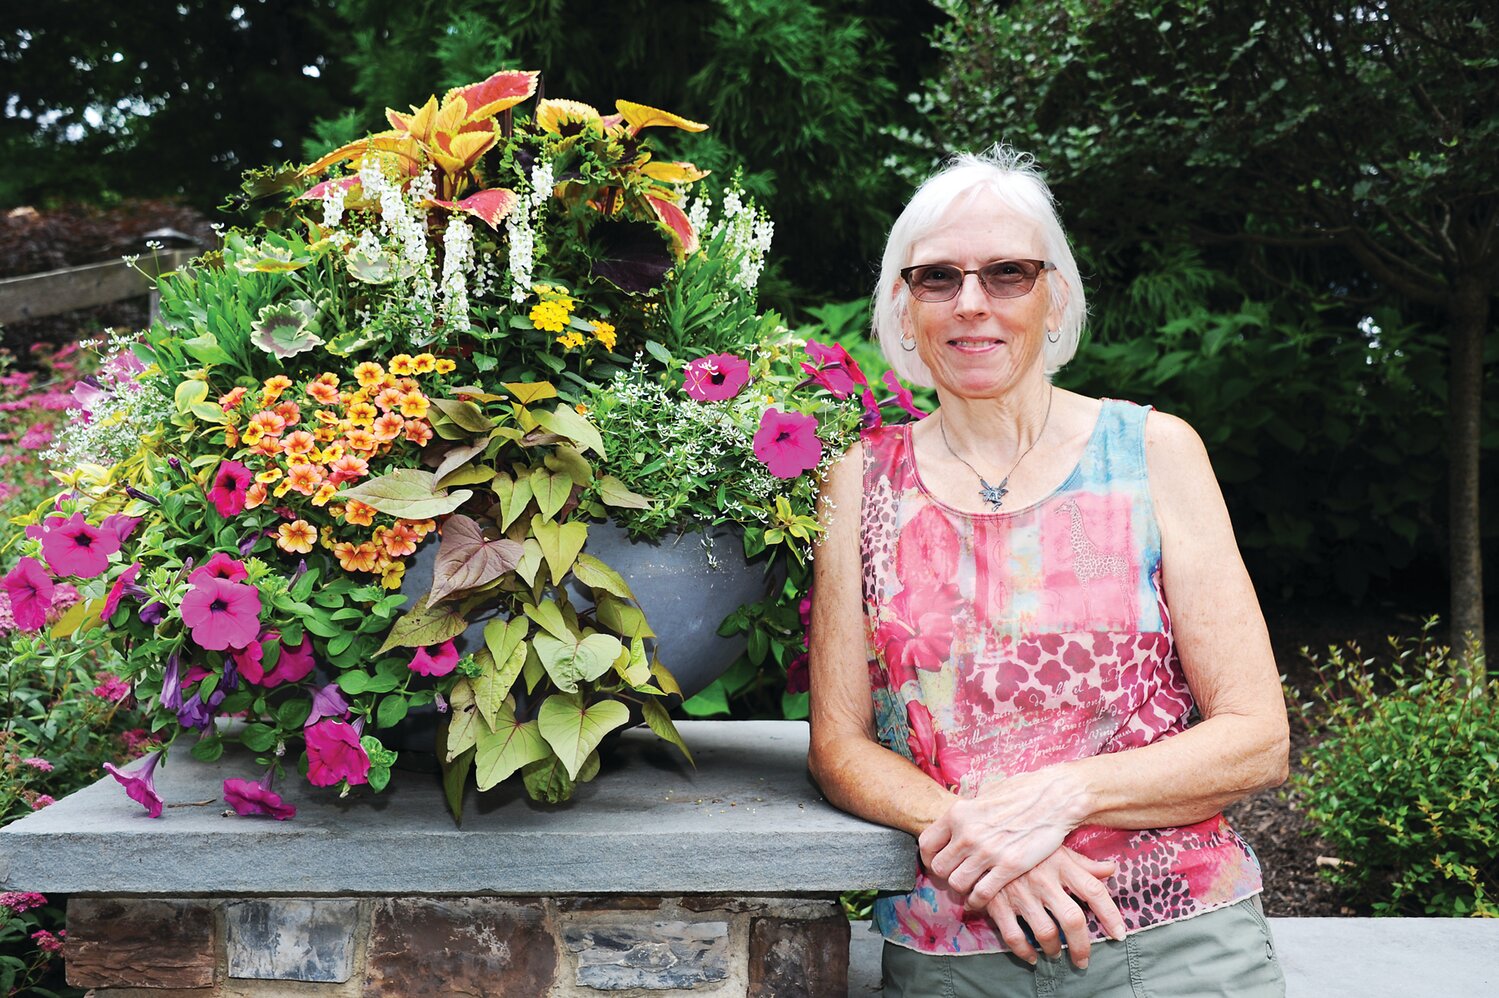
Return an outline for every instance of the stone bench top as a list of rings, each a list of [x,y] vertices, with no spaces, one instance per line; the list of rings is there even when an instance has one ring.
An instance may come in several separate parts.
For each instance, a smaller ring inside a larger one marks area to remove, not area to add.
[[[843,814],[824,801],[806,772],[807,725],[798,721],[698,721],[679,724],[697,766],[643,728],[626,731],[605,758],[601,774],[561,807],[532,803],[515,783],[466,797],[462,827],[455,827],[436,776],[398,770],[383,794],[359,787],[345,799],[293,777],[275,787],[299,812],[288,822],[224,815],[222,780],[259,775],[250,756],[229,755],[213,764],[198,763],[182,748],[156,770],[155,784],[167,806],[161,819],[149,819],[110,777],[0,830],[0,889],[102,895],[254,895],[539,894],[680,893],[813,894],[858,889],[910,889],[915,866],[915,841],[908,835]]]

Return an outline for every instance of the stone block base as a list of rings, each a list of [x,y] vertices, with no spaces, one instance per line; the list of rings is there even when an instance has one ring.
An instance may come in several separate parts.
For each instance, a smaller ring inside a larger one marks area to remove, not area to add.
[[[67,981],[99,998],[269,998],[411,998],[428,995],[516,998],[581,998],[691,995],[706,998],[845,998],[849,960],[849,927],[835,897],[601,895],[560,897],[218,898],[73,898],[68,907]]]

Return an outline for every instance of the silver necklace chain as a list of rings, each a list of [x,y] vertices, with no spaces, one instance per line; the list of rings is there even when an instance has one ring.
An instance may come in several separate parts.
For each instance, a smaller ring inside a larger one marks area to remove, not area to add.
[[[1000,510],[1004,498],[1008,491],[1007,485],[1009,479],[1019,464],[1034,448],[1045,431],[1048,422],[1055,390],[1053,386],[1048,394],[1048,401],[1045,415],[1040,429],[1030,445],[1017,458],[1002,480],[996,485],[991,485],[973,465],[956,452],[949,440],[945,431],[945,416],[939,414],[938,425],[944,444],[953,456],[972,471],[980,482],[980,500],[990,505],[991,512]]]

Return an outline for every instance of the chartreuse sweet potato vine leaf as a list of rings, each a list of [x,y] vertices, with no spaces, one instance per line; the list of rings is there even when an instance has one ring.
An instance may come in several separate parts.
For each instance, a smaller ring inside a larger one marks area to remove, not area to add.
[[[415,520],[434,518],[450,513],[472,497],[473,493],[469,490],[462,489],[451,492],[437,488],[435,476],[430,472],[418,469],[402,468],[342,491],[339,495],[343,499],[354,499],[388,515]]]
[[[486,649],[482,650],[475,656],[483,671],[472,681],[477,705],[482,716],[492,727],[495,723],[498,709],[510,694],[516,680],[520,676],[530,648],[523,642],[516,645],[504,660],[498,660]]]
[[[474,747],[480,730],[480,716],[473,687],[469,679],[461,677],[455,684],[448,697],[449,707],[444,762],[451,763],[460,755]]]
[[[522,383],[507,383],[503,385],[514,399],[524,405],[528,405],[535,401],[557,397],[557,391],[554,385],[548,382]]]
[[[519,722],[515,717],[513,703],[508,701],[500,705],[493,730],[480,732],[476,746],[475,769],[476,784],[481,791],[489,789],[505,779],[525,765],[542,760],[548,755],[547,743],[543,738],[538,720]]]
[[[689,762],[695,766],[695,762],[690,751],[675,726],[666,708],[656,701],[648,699],[642,705],[645,721],[653,733],[674,745],[682,752]]]
[[[594,589],[603,589],[616,596],[627,599],[633,599],[634,595],[624,578],[615,570],[599,559],[586,553],[581,553],[576,557],[572,570],[576,578],[584,584]]]
[[[535,467],[532,472],[528,481],[543,517],[549,518],[554,517],[567,502],[574,484],[571,478],[564,474],[556,474],[543,467]]]
[[[625,649],[619,639],[609,634],[595,633],[563,640],[548,634],[537,634],[532,641],[532,646],[552,680],[561,689],[569,693],[577,692],[579,682],[596,680],[607,672]]]
[[[523,543],[503,538],[486,539],[479,524],[471,518],[461,514],[453,514],[445,523],[434,567],[432,588],[428,596],[428,604],[435,604],[453,592],[472,589],[497,579],[515,567],[524,552]]]
[[[533,489],[530,479],[525,477],[516,480],[507,475],[496,475],[490,486],[496,497],[502,514],[500,526],[502,530],[507,530],[516,519],[523,514],[533,497]]]
[[[608,732],[628,722],[630,710],[617,700],[603,700],[586,705],[580,695],[554,694],[544,701],[538,713],[538,722],[542,736],[551,747],[565,768],[570,779],[577,780],[587,760]]]
[[[409,611],[395,622],[377,654],[399,647],[416,647],[440,644],[461,634],[467,627],[467,620],[452,607],[428,607],[428,597],[424,596]]]
[[[573,636],[561,611],[555,603],[545,600],[533,605],[526,605],[524,611],[526,615],[546,632],[559,639],[570,640]]]
[[[591,450],[602,458],[606,456],[603,440],[598,430],[584,417],[571,407],[565,404],[559,404],[554,412],[534,411],[533,416],[539,424],[551,432],[571,440],[585,450]]]
[[[532,533],[539,544],[551,574],[552,585],[560,585],[563,578],[572,568],[577,557],[587,540],[588,529],[585,523],[574,521],[562,524],[547,521],[539,515],[532,518]]]

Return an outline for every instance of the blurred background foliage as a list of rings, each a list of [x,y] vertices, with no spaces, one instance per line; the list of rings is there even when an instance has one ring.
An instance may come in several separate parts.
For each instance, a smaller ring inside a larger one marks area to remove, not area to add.
[[[1453,454],[1454,292],[1461,280],[1485,279],[1475,378],[1492,399],[1499,348],[1488,309],[1498,282],[1499,110],[1494,10],[1476,0],[1353,3],[1283,0],[1239,4],[960,0],[710,0],[507,0],[206,0],[190,3],[55,0],[1,11],[0,208],[168,196],[212,212],[249,166],[302,159],[383,124],[383,113],[506,66],[542,69],[544,92],[608,107],[621,96],[712,124],[700,135],[673,134],[672,150],[742,184],[770,209],[778,230],[761,301],[810,334],[837,336],[877,371],[877,352],[859,344],[883,235],[915,184],[946,154],[1003,140],[1034,152],[1053,182],[1086,279],[1092,314],[1087,342],[1059,383],[1084,392],[1147,401],[1198,426],[1221,478],[1255,579],[1269,600],[1375,599],[1422,611],[1446,608],[1451,546],[1447,475]],[[1474,416],[1488,495],[1498,486],[1499,418],[1480,408]],[[1476,234],[1477,258],[1440,246],[1441,221]],[[1487,524],[1481,542],[1493,555],[1495,524]]]

